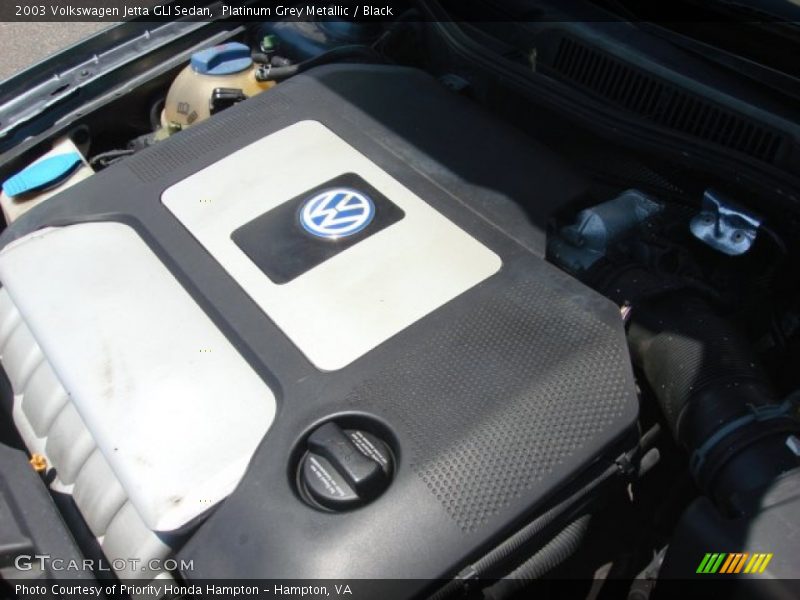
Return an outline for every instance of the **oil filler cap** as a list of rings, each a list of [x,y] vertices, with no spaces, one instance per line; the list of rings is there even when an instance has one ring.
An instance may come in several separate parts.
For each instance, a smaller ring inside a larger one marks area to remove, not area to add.
[[[300,464],[298,478],[301,493],[312,503],[331,510],[340,511],[363,505],[381,494],[390,483],[393,469],[393,457],[387,444],[369,432],[356,429],[344,429],[335,423],[329,422],[315,429],[307,439],[307,451]]]

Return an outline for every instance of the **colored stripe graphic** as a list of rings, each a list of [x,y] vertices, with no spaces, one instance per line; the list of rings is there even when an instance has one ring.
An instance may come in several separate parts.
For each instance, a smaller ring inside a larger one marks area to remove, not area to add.
[[[707,564],[710,560],[711,555],[710,553],[706,553],[703,559],[698,567],[696,571],[696,573],[703,573],[705,572],[705,568]]]
[[[730,568],[736,561],[739,555],[737,554],[728,554],[727,557],[720,570],[720,573],[730,573]]]
[[[703,558],[696,571],[699,574],[732,574],[745,573],[750,574],[763,573],[773,557],[773,553],[706,553]]]
[[[723,561],[727,555],[726,553],[707,553],[701,563],[696,572],[706,574],[711,574],[716,573]]]
[[[768,553],[763,561],[760,568],[759,573],[763,573],[766,569],[773,556],[773,553]]]
[[[753,558],[745,570],[746,573],[750,572],[751,573],[757,573],[764,556],[765,555],[758,553],[760,554],[754,554]]]
[[[717,573],[718,570],[726,556],[726,553],[720,553],[717,559],[711,567],[709,571],[709,573]]]
[[[758,553],[753,555],[750,561],[744,571],[744,573],[763,573],[767,565],[773,556],[773,554]]]
[[[740,573],[745,563],[749,556],[749,553],[743,553],[741,558],[738,563],[734,572],[736,573]]]
[[[753,554],[750,560],[744,570],[744,573],[750,573],[754,565],[759,558],[760,554],[756,553],[757,554]]]

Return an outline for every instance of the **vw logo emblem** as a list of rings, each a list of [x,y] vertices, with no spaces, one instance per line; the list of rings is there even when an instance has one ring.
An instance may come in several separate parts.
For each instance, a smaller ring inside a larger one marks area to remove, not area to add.
[[[358,233],[367,227],[373,219],[375,214],[375,206],[372,200],[365,194],[350,188],[331,188],[317,194],[305,202],[300,213],[300,220],[303,227],[309,233],[318,237],[329,239],[336,239],[349,236]]]

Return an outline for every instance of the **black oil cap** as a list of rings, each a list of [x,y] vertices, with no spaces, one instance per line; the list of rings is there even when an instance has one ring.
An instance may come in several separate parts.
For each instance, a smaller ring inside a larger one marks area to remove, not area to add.
[[[329,422],[314,430],[307,440],[307,451],[300,464],[299,477],[301,491],[311,502],[332,510],[345,510],[363,505],[381,494],[389,485],[393,469],[393,458],[387,444],[369,432],[353,429],[343,429],[335,423]]]

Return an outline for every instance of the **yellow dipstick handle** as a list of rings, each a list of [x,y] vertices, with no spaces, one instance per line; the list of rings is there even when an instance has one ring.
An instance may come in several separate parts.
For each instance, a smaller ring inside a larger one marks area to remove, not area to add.
[[[34,470],[38,473],[42,473],[46,471],[48,466],[47,459],[42,455],[37,453],[33,453],[29,461]]]

